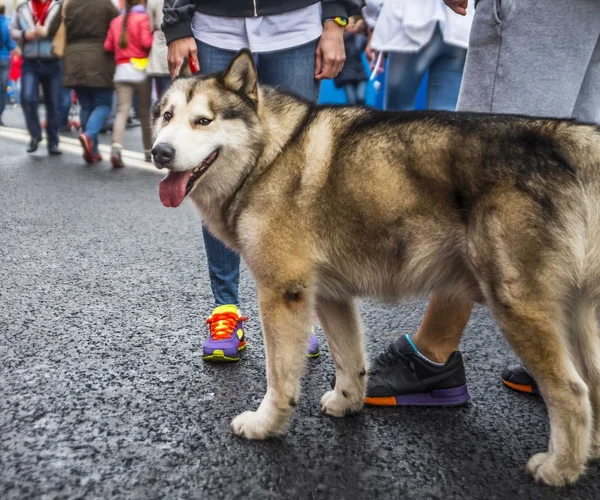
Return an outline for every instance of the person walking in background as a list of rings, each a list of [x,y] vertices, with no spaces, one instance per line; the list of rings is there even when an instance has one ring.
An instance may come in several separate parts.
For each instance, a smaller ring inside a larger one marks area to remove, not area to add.
[[[58,156],[61,152],[58,146],[59,142],[60,99],[62,87],[60,60],[52,53],[52,40],[60,25],[60,16],[61,4],[60,0],[29,0],[19,5],[11,22],[10,28],[12,39],[21,44],[23,57],[21,101],[28,131],[31,137],[27,152],[31,153],[36,151],[42,138],[42,131],[38,111],[38,88],[41,83],[46,111],[46,131],[48,154]]]
[[[157,95],[159,99],[169,86],[171,82],[168,66],[166,37],[162,31],[161,26],[163,19],[163,10],[164,0],[147,0],[147,10],[151,29],[153,33],[153,45],[150,54],[147,72],[149,77],[153,78],[156,87]]]
[[[146,71],[149,55],[153,42],[153,38],[147,13],[142,0],[126,0],[123,12],[110,23],[110,27],[104,45],[105,50],[113,53],[116,64],[116,69],[114,79],[117,98],[117,112],[113,129],[113,141],[111,155],[111,163],[116,169],[124,166],[121,155],[125,130],[134,95],[137,96],[138,113],[142,128],[143,145],[146,161],[151,161],[150,151],[152,146],[150,122],[151,90],[151,82],[148,78]]]
[[[344,63],[343,29],[347,23],[348,15],[358,13],[362,0],[331,1],[306,0],[268,1],[238,0],[165,0],[163,28],[169,47],[169,68],[172,76],[178,74],[185,58],[199,62],[200,71],[204,73],[223,72],[239,49],[248,48],[256,54],[261,83],[276,86],[313,102],[319,100],[320,80],[337,76]],[[215,361],[237,361],[246,345],[243,323],[245,318],[240,315],[238,293],[240,256],[227,248],[203,226],[203,234],[215,307],[207,322],[209,326],[209,335],[203,347],[203,359]],[[319,347],[315,334],[309,338],[308,356],[319,356]]]
[[[337,88],[343,88],[345,92],[348,104],[353,105],[359,104],[360,105],[364,104],[365,99],[367,78],[363,64],[362,56],[367,44],[366,29],[365,23],[361,18],[351,17],[345,29],[344,41],[346,60],[341,72],[335,77],[334,82]]]
[[[70,121],[69,119],[70,115],[71,107],[73,103],[72,89],[62,87],[59,102],[60,109],[59,110],[59,132],[70,132]],[[61,68],[61,73],[65,74],[64,73],[64,68]],[[64,75],[62,79],[64,82]]]
[[[67,42],[64,55],[64,86],[75,91],[80,105],[80,116],[82,131],[79,140],[83,148],[83,158],[88,164],[103,160],[98,149],[98,136],[111,111],[115,68],[114,57],[104,50],[104,42],[112,20],[119,15],[111,0],[65,0],[62,13],[65,24]]]
[[[6,104],[9,79],[10,65],[10,59],[12,51],[18,46],[12,39],[10,35],[9,28],[5,14],[6,12],[6,7],[4,3],[0,1],[0,126],[4,126],[2,119],[2,117]]]
[[[12,89],[12,96],[14,104],[19,105],[21,104],[20,95],[21,88],[21,84],[22,66],[23,62],[20,49],[19,50],[18,46],[11,52],[10,59],[9,83]]]
[[[470,29],[473,17],[473,8],[464,16],[458,16],[446,7],[443,0],[423,0],[416,2],[409,0],[367,0],[363,13],[371,33],[367,54],[372,64],[377,60],[378,52],[390,53],[387,69],[384,101],[386,110],[413,110],[416,95],[423,77],[429,70],[427,92],[427,109],[455,111],[460,88],[467,51]]]

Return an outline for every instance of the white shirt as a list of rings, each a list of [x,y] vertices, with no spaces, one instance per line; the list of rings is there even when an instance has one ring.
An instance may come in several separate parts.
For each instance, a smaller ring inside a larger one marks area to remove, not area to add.
[[[114,77],[114,82],[119,83],[140,83],[146,80],[147,75],[146,71],[142,71],[135,69],[131,63],[125,63],[121,64],[117,64]]]
[[[431,40],[437,24],[439,23],[444,42],[448,44],[464,48],[468,47],[469,35],[474,13],[472,2],[469,3],[466,16],[459,15],[446,6],[443,0],[367,0],[363,12],[363,16],[369,27],[374,28],[371,44],[375,50],[386,52],[416,52]]]
[[[310,42],[320,37],[322,33],[321,4],[318,2],[309,6],[281,14],[259,17],[239,18],[212,16],[196,12],[192,21],[192,30],[196,39],[211,46],[232,51],[237,51],[243,48],[248,48],[254,52],[269,52],[293,48]]]

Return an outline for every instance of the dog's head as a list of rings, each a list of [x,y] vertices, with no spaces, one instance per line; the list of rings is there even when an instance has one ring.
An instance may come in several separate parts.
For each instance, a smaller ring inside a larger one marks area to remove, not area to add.
[[[255,163],[261,147],[262,135],[258,113],[258,78],[253,56],[249,50],[243,50],[238,53],[224,73],[201,78],[189,77],[177,79],[162,98],[153,111],[155,141],[152,150],[153,163],[160,169],[165,168],[170,171],[160,184],[160,199],[165,206],[174,207],[180,205],[187,194],[193,191],[200,191],[215,196],[226,195]]]

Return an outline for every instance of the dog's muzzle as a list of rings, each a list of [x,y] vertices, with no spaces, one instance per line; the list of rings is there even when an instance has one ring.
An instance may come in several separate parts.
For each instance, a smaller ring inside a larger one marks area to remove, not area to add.
[[[153,148],[151,152],[154,162],[158,168],[163,168],[168,166],[172,162],[175,157],[176,151],[174,147],[167,143],[158,143]]]

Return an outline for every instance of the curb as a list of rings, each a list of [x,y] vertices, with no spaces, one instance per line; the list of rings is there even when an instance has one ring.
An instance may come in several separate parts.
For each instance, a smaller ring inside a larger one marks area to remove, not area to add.
[[[122,155],[127,167],[131,167],[140,169],[163,175],[165,173],[159,171],[153,164],[145,162],[143,153],[122,149]],[[29,133],[23,129],[11,127],[0,127],[0,138],[4,138],[27,143],[30,139]],[[83,152],[78,139],[68,137],[60,136],[60,147],[63,152],[79,155]],[[111,147],[107,145],[100,145],[99,149],[105,158],[110,157]],[[47,140],[44,138],[40,144],[45,145]],[[102,163],[109,163],[105,159]]]

